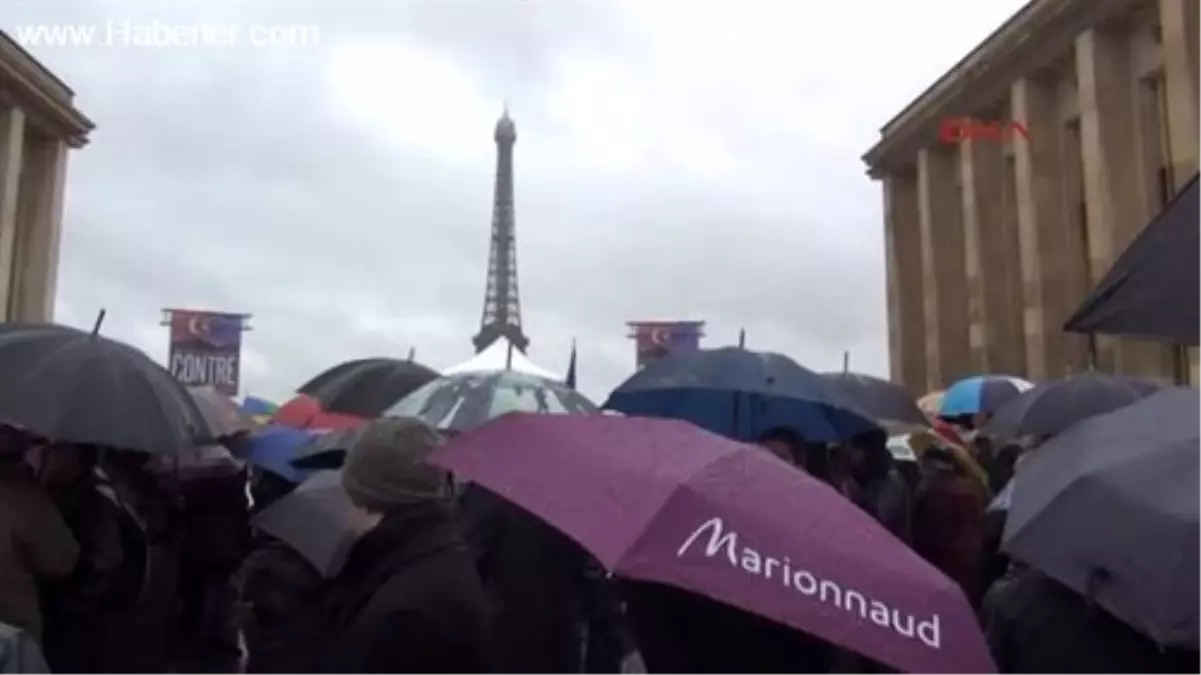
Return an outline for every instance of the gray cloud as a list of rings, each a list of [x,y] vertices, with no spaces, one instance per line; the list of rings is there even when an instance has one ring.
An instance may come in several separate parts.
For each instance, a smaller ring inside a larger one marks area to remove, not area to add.
[[[542,0],[528,2],[304,0],[282,3],[16,0],[0,27],[61,23],[101,25],[111,19],[310,25],[320,28],[319,48],[29,48],[77,90],[79,106],[99,123],[91,146],[72,155],[59,294],[60,320],[83,325],[103,306],[110,311],[105,330],[162,357],[167,344],[158,308],[192,306],[256,314],[244,361],[245,390],[280,397],[316,371],[343,359],[416,350],[420,360],[443,367],[468,358],[482,303],[493,168],[490,122],[507,96],[518,124],[518,221],[523,309],[534,360],[553,370],[564,367],[572,337],[579,340],[582,385],[598,399],[628,374],[634,357],[623,324],[628,319],[708,319],[711,344],[729,343],[745,327],[751,347],[783,351],[815,369],[835,368],[850,349],[854,368],[887,372],[880,197],[857,161],[880,125],[1014,9],[1016,0],[967,16],[951,1],[904,3],[864,0],[818,11],[810,4],[766,2],[672,4]],[[447,76],[422,79],[388,45],[428,56]],[[463,101],[462,110],[438,109],[439,101]],[[876,12],[880,21],[851,20]]]

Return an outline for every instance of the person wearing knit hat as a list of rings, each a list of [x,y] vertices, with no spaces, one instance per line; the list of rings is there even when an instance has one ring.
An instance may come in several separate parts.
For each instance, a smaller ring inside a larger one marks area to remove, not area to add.
[[[404,506],[449,500],[451,494],[449,473],[425,461],[430,454],[445,441],[443,436],[432,427],[416,419],[404,418],[385,418],[369,423],[348,454],[342,469],[342,485],[352,503],[369,513],[384,514]]]
[[[359,535],[329,586],[320,611],[327,616],[325,633],[312,643],[316,651],[305,672],[357,673],[456,672],[495,672],[492,610],[474,558],[462,535],[452,496],[450,474],[426,461],[445,442],[441,433],[416,419],[385,418],[369,422],[347,455],[341,474],[341,485],[353,506],[351,526]]]

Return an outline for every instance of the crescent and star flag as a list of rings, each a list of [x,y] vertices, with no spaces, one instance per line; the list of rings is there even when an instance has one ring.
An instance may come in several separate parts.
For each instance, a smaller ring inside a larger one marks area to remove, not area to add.
[[[661,321],[659,322],[629,322],[636,348],[636,365],[638,369],[675,351],[700,349],[700,339],[703,335],[704,321]]]
[[[229,396],[236,396],[239,388],[241,343],[243,328],[243,315],[189,310],[170,310],[170,327],[169,369],[180,382],[188,386],[210,386]]]

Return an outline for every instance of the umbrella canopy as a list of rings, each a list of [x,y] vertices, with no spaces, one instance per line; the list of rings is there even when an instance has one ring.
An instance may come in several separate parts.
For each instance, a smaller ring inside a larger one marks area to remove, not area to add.
[[[298,391],[311,397],[320,403],[324,411],[364,418],[376,418],[385,410],[423,385],[438,377],[438,372],[413,361],[390,358],[373,358],[353,361],[335,366],[305,383]]]
[[[877,427],[870,414],[862,410],[833,383],[780,354],[728,347],[712,350],[678,351],[652,363],[630,377],[611,394],[604,407],[632,415],[681,419],[726,436],[751,441],[776,427],[793,428],[808,440],[836,442]]]
[[[300,484],[307,478],[310,472],[293,466],[292,461],[301,449],[311,441],[315,433],[280,425],[271,425],[254,432],[236,447],[235,456],[256,468],[270,472],[292,483]]]
[[[0,420],[57,442],[94,445],[133,451],[174,453],[196,444],[208,426],[192,398],[172,374],[133,346],[64,326],[8,323],[0,325]]]
[[[824,484],[758,448],[738,443],[678,420],[601,416],[542,416],[514,414],[452,439],[434,454],[431,461],[481,485],[532,512],[582,545],[612,572],[633,579],[667,584],[709,597],[797,628],[899,669],[912,672],[987,672],[995,670],[972,609],[958,586],[891,535],[871,517]]]
[[[443,375],[452,375],[506,371],[513,371],[554,381],[561,381],[560,375],[552,372],[535,364],[506,337],[500,336],[482,351],[469,360],[443,371]]]
[[[1032,383],[1019,378],[1000,375],[983,375],[959,380],[945,391],[939,409],[939,416],[946,418],[974,415],[980,413],[992,413],[1009,401],[1032,387]]]
[[[229,397],[210,386],[203,387],[189,387],[188,390],[206,423],[207,435],[213,440],[219,440],[252,430],[258,425],[251,415]]]
[[[590,415],[599,413],[598,408],[583,395],[556,381],[514,371],[504,371],[491,373],[467,373],[444,376],[413,393],[387,411],[388,416],[417,418],[442,431],[463,431],[474,428],[507,413],[514,412]]]
[[[372,423],[368,422],[360,426],[348,429],[336,430],[314,436],[307,444],[300,448],[291,462],[296,468],[312,470],[337,470],[341,468],[347,453],[358,443],[364,432]]]
[[[937,418],[945,392],[941,390],[937,390],[926,394],[917,400],[917,405],[927,417],[932,420]]]
[[[925,415],[905,389],[895,383],[869,375],[844,371],[821,373],[824,377],[836,384],[842,391],[864,411],[872,415],[881,425],[894,434],[898,434],[916,430],[928,426],[928,421]]]
[[[1135,402],[1161,389],[1162,385],[1146,379],[1088,372],[1039,383],[1000,407],[982,431],[987,436],[998,439],[1012,440],[1030,437],[1039,438],[1058,434],[1081,420],[1110,412]]]
[[[1199,289],[1197,281],[1199,238],[1199,207],[1198,177],[1194,177],[1115,261],[1111,269],[1065,324],[1064,329],[1071,332],[1127,335],[1175,342],[1196,346],[1199,341]]]
[[[1198,476],[1201,465],[1201,439],[1199,435],[1201,396],[1196,388],[1169,388],[1111,413],[1080,422],[1033,451],[1017,468],[1002,547],[1012,556],[1098,602],[1116,616],[1162,644],[1198,649],[1199,505],[1201,498]]]
[[[282,406],[271,419],[272,423],[284,425],[300,429],[324,430],[353,428],[362,424],[366,419],[357,416],[326,411],[318,400],[306,394],[299,394]]]
[[[341,486],[341,471],[323,471],[314,474],[292,492],[282,497],[255,516],[252,523],[255,527],[290,546],[327,577],[335,575],[357,538],[351,526],[352,505]]]

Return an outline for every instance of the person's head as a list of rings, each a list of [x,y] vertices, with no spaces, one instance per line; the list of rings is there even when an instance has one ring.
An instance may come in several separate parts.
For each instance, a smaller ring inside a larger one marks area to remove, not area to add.
[[[888,435],[883,429],[874,429],[851,436],[845,445],[846,456],[850,469],[856,473],[877,473],[881,471],[886,471],[890,463],[890,455],[887,449]]]
[[[406,418],[384,418],[370,423],[348,454],[342,469],[342,486],[358,512],[355,527],[361,531],[371,529],[385,514],[416,505],[448,501],[452,496],[450,475],[446,471],[426,462],[430,454],[444,442],[444,437],[431,426],[418,420]]]
[[[803,445],[803,440],[797,432],[790,428],[782,427],[776,427],[765,432],[758,439],[757,444],[779,458],[795,466],[799,466]]]

